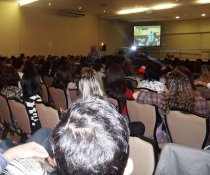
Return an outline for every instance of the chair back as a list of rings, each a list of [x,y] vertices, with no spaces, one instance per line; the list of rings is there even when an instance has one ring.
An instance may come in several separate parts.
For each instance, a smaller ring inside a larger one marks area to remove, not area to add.
[[[0,111],[1,119],[4,124],[12,124],[12,123],[9,107],[6,99],[7,98],[2,95],[0,95]]]
[[[67,97],[65,91],[65,90],[52,87],[49,87],[49,92],[54,104],[56,109],[59,110],[61,109],[59,108],[63,108],[65,111],[68,107],[67,101]]]
[[[184,113],[180,111],[174,110],[170,110],[168,115],[166,116],[166,120],[167,128],[169,132],[171,139],[172,142],[178,144],[187,146],[200,149],[204,147],[207,140],[208,132],[208,118],[202,117],[194,114]]]
[[[20,127],[24,134],[25,133],[29,134],[31,133],[31,129],[30,124],[28,113],[26,109],[25,104],[15,99],[8,99],[8,102],[9,106],[12,116],[14,116],[17,121],[19,127]]]
[[[118,101],[115,99],[111,97],[109,97],[106,99],[114,105],[116,106],[120,106],[118,104]]]
[[[72,103],[78,100],[80,97],[79,93],[77,89],[69,89],[69,95],[72,102]]]
[[[46,85],[48,85],[50,87],[52,85],[53,81],[53,77],[48,76],[44,76],[43,79]]]
[[[55,128],[55,127],[59,121],[59,119],[58,110],[53,108],[54,107],[44,105],[43,103],[36,103],[36,107],[39,119],[42,127],[47,128],[53,128],[51,129]]]
[[[142,104],[138,103],[134,100],[127,100],[127,109],[130,120],[130,122],[138,122],[138,121],[142,122],[145,126],[145,131],[144,136],[148,138],[156,138],[155,134],[156,130],[156,111],[155,106],[150,105],[146,104]]]
[[[129,152],[129,156],[133,161],[133,171],[131,175],[152,175],[154,171],[156,166],[156,162],[157,152],[156,153],[153,146],[151,143],[136,137],[130,137],[129,140],[129,144],[130,148]]]
[[[47,85],[46,86],[43,82],[41,85],[42,93],[42,101],[46,103],[50,102],[49,101],[49,95]]]

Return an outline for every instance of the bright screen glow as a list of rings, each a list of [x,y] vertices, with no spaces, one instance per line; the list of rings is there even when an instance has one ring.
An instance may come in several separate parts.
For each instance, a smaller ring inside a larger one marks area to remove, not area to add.
[[[139,46],[145,47],[160,46],[161,26],[159,25],[155,25],[157,26],[134,26],[134,45]]]

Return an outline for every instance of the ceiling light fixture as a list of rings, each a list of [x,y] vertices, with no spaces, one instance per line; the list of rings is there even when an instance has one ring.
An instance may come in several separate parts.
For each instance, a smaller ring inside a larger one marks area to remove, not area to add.
[[[178,16],[174,17],[177,19],[180,19],[180,17]]]
[[[210,3],[210,0],[197,0],[196,2],[200,4],[205,4]]]
[[[173,8],[178,5],[176,4],[170,3],[172,4],[159,4],[151,7],[152,10],[160,10]]]
[[[39,1],[37,0],[19,0],[18,2],[20,5],[21,6],[31,3],[32,3],[36,1]]]
[[[117,14],[122,15],[127,14],[138,13],[143,12],[148,10],[150,8],[139,7],[141,8],[134,8],[122,10],[118,11]]]
[[[205,17],[207,15],[204,13],[200,15],[203,17]]]

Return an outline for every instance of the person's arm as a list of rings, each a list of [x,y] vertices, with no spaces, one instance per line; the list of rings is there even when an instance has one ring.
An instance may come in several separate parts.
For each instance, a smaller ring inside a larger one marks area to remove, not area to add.
[[[15,159],[24,158],[30,158],[35,157],[44,159],[48,157],[49,157],[49,155],[43,146],[40,145],[34,142],[30,142],[22,145],[16,146],[7,150],[2,154],[4,155],[0,155],[0,173],[4,170],[9,162]]]
[[[140,93],[140,91],[137,91],[133,93],[133,97],[135,101],[136,100]]]
[[[5,155],[0,154],[0,175],[2,173],[5,168],[6,168],[8,164],[8,160],[3,156]]]
[[[194,84],[197,85],[205,86],[210,89],[210,83],[205,82],[201,81],[195,81]]]

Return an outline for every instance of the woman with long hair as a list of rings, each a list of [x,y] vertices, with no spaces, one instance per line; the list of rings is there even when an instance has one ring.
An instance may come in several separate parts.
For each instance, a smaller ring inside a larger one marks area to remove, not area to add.
[[[22,78],[21,81],[20,81],[23,92],[23,100],[26,105],[26,109],[28,110],[29,118],[29,119],[31,126],[32,134],[40,128],[41,128],[41,124],[39,120],[39,119],[35,105],[36,102],[42,102],[42,94],[40,77],[35,71],[31,62],[26,62],[24,69],[24,73]]]

